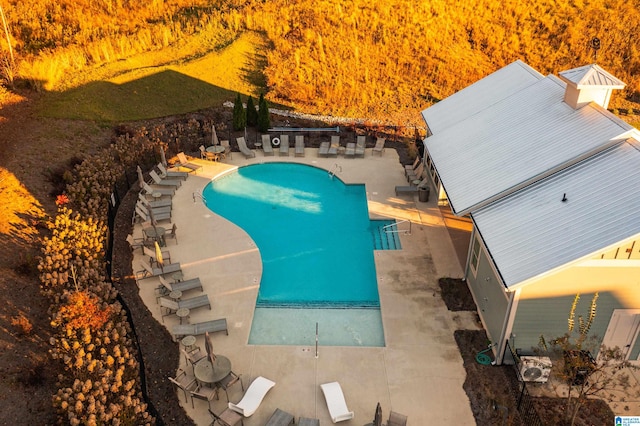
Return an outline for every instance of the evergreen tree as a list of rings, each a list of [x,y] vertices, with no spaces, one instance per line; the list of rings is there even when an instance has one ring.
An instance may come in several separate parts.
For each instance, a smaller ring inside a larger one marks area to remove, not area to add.
[[[258,112],[256,109],[252,96],[249,96],[247,103],[246,118],[246,122],[247,126],[251,127],[255,127],[258,123]]]
[[[246,113],[243,106],[241,98],[240,93],[237,93],[236,101],[235,102],[233,112],[233,126],[234,130],[243,130],[246,126],[247,118]]]
[[[270,120],[269,109],[267,102],[265,99],[263,94],[261,94],[259,100],[259,104],[258,119],[257,124],[259,132],[266,132],[271,126]]]

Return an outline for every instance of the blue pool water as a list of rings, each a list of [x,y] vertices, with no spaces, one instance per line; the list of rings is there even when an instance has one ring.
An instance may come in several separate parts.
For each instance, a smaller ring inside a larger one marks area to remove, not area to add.
[[[364,185],[346,185],[336,177],[331,178],[325,170],[305,165],[288,163],[267,163],[243,167],[210,183],[202,192],[208,208],[244,229],[255,242],[261,253],[263,268],[250,342],[262,344],[306,344],[311,325],[321,317],[326,320],[344,317],[342,321],[365,324],[359,330],[346,326],[347,338],[323,344],[382,346],[384,342],[379,310],[379,300],[374,260],[373,222],[369,219]],[[281,328],[291,328],[292,322],[304,323],[304,339],[297,330],[287,337]],[[368,320],[349,321],[352,314]],[[274,337],[264,337],[267,329],[274,333]]]

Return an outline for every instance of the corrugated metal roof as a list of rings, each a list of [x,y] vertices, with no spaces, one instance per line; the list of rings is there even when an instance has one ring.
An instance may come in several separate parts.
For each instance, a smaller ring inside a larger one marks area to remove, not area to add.
[[[530,85],[543,78],[542,75],[520,60],[506,66],[473,84],[422,111],[422,116],[432,133],[436,134],[466,119],[470,116]]]
[[[587,88],[600,88],[623,89],[626,84],[603,69],[596,64],[592,64],[561,72],[559,73],[560,77],[565,81],[573,83],[578,89]]]
[[[548,76],[511,93],[497,102],[488,104],[463,120],[425,139],[425,145],[434,162],[454,213],[465,214],[564,167],[612,144],[633,128],[593,103],[577,110],[562,102],[566,85],[555,76]],[[458,104],[462,105],[466,101],[475,102],[476,90],[469,91],[475,84],[455,95],[466,93],[447,108],[449,114],[456,115]],[[483,92],[502,91],[503,79],[480,80]]]
[[[637,215],[640,210],[640,152],[637,143],[623,142],[594,156],[473,213],[472,217],[507,288],[564,265],[591,255],[606,247],[640,233],[640,222]],[[565,193],[567,202],[561,201]]]

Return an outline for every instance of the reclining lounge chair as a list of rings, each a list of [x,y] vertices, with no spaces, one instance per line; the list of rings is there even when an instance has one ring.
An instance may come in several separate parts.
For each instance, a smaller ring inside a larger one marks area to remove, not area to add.
[[[305,155],[305,146],[304,137],[303,135],[299,135],[295,137],[295,156],[298,157],[304,157]]]
[[[195,335],[193,336],[201,335],[207,332],[211,333],[224,331],[228,336],[228,331],[226,317],[221,319],[219,319],[193,324],[181,324],[173,326],[172,330],[172,334],[176,340],[188,335]]]
[[[268,135],[263,134],[262,136],[261,134],[263,152],[265,156],[270,156],[274,155],[273,146],[272,148],[270,136]]]
[[[267,393],[276,383],[261,376],[259,376],[251,383],[240,402],[236,404],[229,402],[228,407],[232,410],[246,417],[248,417],[255,413]]]
[[[321,388],[324,394],[327,405],[332,421],[334,424],[341,421],[345,421],[354,418],[354,412],[348,410],[344,395],[340,385],[338,382],[332,382],[330,383],[322,384]]]

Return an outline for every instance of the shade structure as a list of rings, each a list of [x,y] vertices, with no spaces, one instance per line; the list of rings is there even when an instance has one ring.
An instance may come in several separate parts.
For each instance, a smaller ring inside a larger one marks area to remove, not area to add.
[[[138,165],[136,169],[137,170],[138,178],[138,183],[141,190],[143,187],[144,179],[142,171],[139,165]]]
[[[162,252],[159,244],[157,240],[154,243],[155,247],[155,251],[156,261],[159,266],[163,271],[164,262]]]
[[[166,155],[164,149],[165,148],[161,145],[160,144],[159,149],[161,158],[161,162],[163,166],[167,167],[168,163],[167,165]]]
[[[211,362],[212,366],[215,366],[216,356],[214,352],[213,351],[213,346],[210,337],[209,332],[205,332],[205,348],[207,353],[207,357],[210,362]]]
[[[216,130],[214,125],[212,125],[212,145],[219,145],[219,141],[217,135]]]

